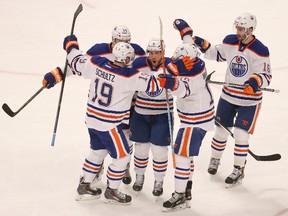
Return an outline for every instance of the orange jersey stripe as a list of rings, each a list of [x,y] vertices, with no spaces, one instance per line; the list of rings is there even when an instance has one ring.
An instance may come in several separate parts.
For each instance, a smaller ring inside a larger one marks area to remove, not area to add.
[[[180,118],[190,120],[195,120],[193,121],[198,120],[200,120],[206,118],[207,118],[214,115],[214,111],[209,113],[208,114],[197,117],[188,117],[184,115],[180,114],[179,115]]]
[[[119,116],[109,115],[98,112],[95,111],[89,108],[87,108],[87,111],[91,113],[95,114],[102,117],[116,119],[120,119],[126,116],[126,115],[130,115],[126,113],[126,114]]]
[[[166,103],[155,103],[145,102],[137,100],[136,103],[137,105],[137,103],[140,104],[144,105],[157,106],[166,106]],[[172,106],[173,106],[173,102],[169,102],[169,105]]]

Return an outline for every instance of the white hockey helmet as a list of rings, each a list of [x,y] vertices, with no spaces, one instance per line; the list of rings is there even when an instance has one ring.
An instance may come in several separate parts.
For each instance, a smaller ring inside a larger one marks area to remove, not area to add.
[[[194,58],[200,56],[200,54],[195,45],[191,43],[184,43],[186,44],[182,44],[178,46],[174,52],[173,57],[176,59],[180,59],[185,56],[190,56],[190,58]]]
[[[112,32],[112,42],[115,42],[115,38],[116,39],[130,43],[131,38],[131,34],[129,28],[125,25],[119,25],[115,26]]]
[[[234,23],[234,27],[238,27],[237,26],[245,28],[245,31],[248,35],[248,30],[249,28],[253,28],[253,32],[256,28],[257,23],[256,16],[253,15],[249,13],[245,13],[240,15],[235,19]]]
[[[135,55],[133,47],[129,44],[124,42],[118,42],[113,48],[112,52],[115,57],[115,61],[120,62],[126,65],[127,66],[131,64],[134,60],[135,59]]]
[[[161,51],[162,49],[161,49],[163,45],[163,50],[165,51],[165,44],[163,40],[162,42],[162,46],[161,44],[161,40],[158,38],[152,38],[148,43],[148,45],[146,51],[148,53],[152,51]]]

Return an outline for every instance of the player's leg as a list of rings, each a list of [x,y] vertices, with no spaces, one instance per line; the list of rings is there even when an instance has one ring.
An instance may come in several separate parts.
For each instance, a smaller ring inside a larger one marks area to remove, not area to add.
[[[220,160],[224,151],[225,150],[229,133],[218,125],[216,123],[216,127],[214,136],[211,143],[211,156],[208,171],[209,174],[214,175],[216,174],[218,170],[218,166],[220,165]],[[217,109],[216,118],[225,126],[231,129],[233,127],[233,123],[234,117],[236,113],[236,107],[221,98],[220,98]]]
[[[101,169],[101,165],[104,159],[107,155],[108,153],[100,139],[98,137],[95,130],[91,129],[89,129],[90,141],[90,150],[88,155],[85,159],[82,169],[83,171],[83,175],[80,179],[80,182],[77,189],[78,194],[76,198],[76,200],[96,199],[100,197],[101,191],[102,190],[98,188],[94,186],[93,186],[92,182],[97,174]]]
[[[168,147],[170,144],[170,135],[168,122],[168,118],[167,114],[160,114],[158,115],[154,115],[151,127],[151,135],[150,139],[152,144],[151,147],[152,154],[153,158],[153,164],[154,176],[155,180],[154,183],[154,187],[152,193],[155,196],[161,196],[163,193],[163,184],[166,173],[168,162]]]
[[[101,141],[104,143],[107,150],[112,158],[112,163],[108,166],[107,171],[107,187],[104,194],[107,203],[126,205],[131,204],[132,197],[119,191],[119,187],[123,178],[125,174],[126,167],[130,160],[130,149],[128,143],[127,138],[123,131],[121,125],[107,132],[100,132]]]
[[[261,106],[261,104],[258,104],[258,105],[246,107],[239,107],[238,112],[238,114],[235,123],[234,138],[235,142],[234,153],[234,165],[233,172],[226,178],[225,182],[229,185],[238,184],[236,183],[241,183],[243,178],[244,178],[244,170],[248,153],[249,147],[249,140],[250,134],[253,134],[257,119]]]
[[[148,115],[143,115],[139,114],[136,112],[134,112],[130,124],[130,129],[131,133],[130,140],[135,142],[134,147],[134,170],[136,174],[136,178],[134,183],[132,187],[134,191],[141,191],[143,187],[145,176],[146,166],[147,168],[149,157],[150,145],[150,116]]]
[[[172,196],[169,200],[163,203],[164,211],[168,211],[180,208],[181,209],[191,205],[186,205],[186,201],[189,201],[189,199],[186,200],[186,190],[188,183],[190,179],[191,171],[191,162],[194,156],[198,156],[202,142],[206,134],[206,131],[200,128],[194,127],[196,128],[188,127],[179,129],[176,139],[174,148],[175,160],[176,167],[175,168],[175,173],[174,177],[175,183],[175,191]],[[193,168],[194,168],[194,163],[192,164]],[[191,186],[192,188],[192,181]]]

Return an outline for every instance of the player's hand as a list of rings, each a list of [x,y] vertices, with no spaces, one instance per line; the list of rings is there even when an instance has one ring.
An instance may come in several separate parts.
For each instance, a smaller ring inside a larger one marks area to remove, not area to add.
[[[177,78],[176,77],[169,74],[163,75],[165,74],[159,74],[157,78],[157,79],[159,82],[161,87],[164,88],[168,89],[175,90],[178,88],[179,84],[179,82]]]
[[[64,74],[63,74],[61,69],[58,67],[56,68],[50,72],[46,73],[42,82],[42,84],[48,88],[48,89],[54,87],[56,83],[58,83],[62,81]]]
[[[182,38],[186,35],[190,35],[191,36],[193,35],[193,31],[191,27],[189,26],[187,22],[181,19],[176,19],[173,23],[174,28],[179,31],[182,39],[184,39]]]
[[[184,57],[180,59],[183,63],[186,69],[186,70],[190,71],[193,67],[195,63],[195,59],[194,58],[190,58],[190,56],[184,56]]]
[[[254,74],[249,78],[250,79],[246,81],[245,80],[244,85],[248,85],[244,88],[244,92],[248,94],[252,94],[256,93],[259,89],[259,88],[262,84],[262,79],[259,75],[255,74]]]
[[[79,45],[77,41],[77,37],[74,35],[70,35],[66,37],[65,38],[63,44],[63,48],[67,53],[67,54],[71,53],[69,52],[74,48],[79,50]]]
[[[177,65],[173,62],[175,61],[171,62],[167,65],[167,68],[168,72],[169,72],[174,75],[177,76],[179,75],[179,71]]]
[[[194,43],[195,43],[202,53],[204,53],[210,48],[211,44],[206,40],[200,37],[196,36],[193,37]]]
[[[182,75],[187,75],[187,74],[193,67],[195,63],[195,58],[190,58],[190,56],[184,56],[184,57],[180,59],[176,59],[172,62],[167,65],[167,70],[172,74],[177,75],[175,76]]]

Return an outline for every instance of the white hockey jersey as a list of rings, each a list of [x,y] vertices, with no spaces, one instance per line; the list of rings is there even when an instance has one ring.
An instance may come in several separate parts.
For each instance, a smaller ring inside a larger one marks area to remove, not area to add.
[[[159,88],[158,91],[151,92],[145,91],[140,91],[137,93],[137,97],[135,103],[135,111],[140,114],[145,115],[153,115],[167,113],[167,106],[166,93],[165,89],[164,89]],[[157,68],[153,69],[152,65],[148,58],[146,57],[139,57],[133,62],[132,67],[139,70],[144,73],[148,75],[152,75],[158,73],[163,70],[162,65]],[[173,112],[173,98],[171,94],[168,94],[170,111]],[[165,58],[165,63],[164,61],[165,68],[172,60],[169,58]]]
[[[211,46],[205,53],[205,58],[212,60],[223,61],[227,61],[227,65],[228,65],[225,78],[225,82],[239,84],[243,85],[245,81],[249,79],[251,75],[255,74],[259,75],[262,79],[262,85],[259,87],[267,87],[270,83],[272,76],[270,63],[269,52],[268,48],[255,38],[247,45],[240,43],[237,37],[234,33],[233,35],[229,35],[224,38],[223,43],[215,46]],[[236,105],[245,106],[250,106],[258,104],[262,101],[262,91],[258,91],[254,94],[248,94],[244,93],[243,88],[240,87],[224,86],[222,90],[221,97],[231,103]]]
[[[128,122],[130,115],[130,107],[132,96],[136,90],[143,91],[147,91],[160,90],[155,77],[142,73],[135,69],[129,68],[122,68],[115,65],[106,58],[97,56],[92,57],[92,58],[86,55],[82,55],[80,51],[74,48],[67,56],[68,61],[72,69],[72,73],[91,80],[88,100],[87,104],[86,123],[88,128],[93,128],[100,131],[107,131],[122,123],[128,124]]]
[[[215,112],[214,107],[214,102],[212,94],[206,82],[207,74],[204,61],[196,57],[196,62],[191,70],[181,74],[177,77],[179,80],[179,88],[171,93],[177,97],[176,102],[177,110],[180,121],[180,128],[189,127],[198,127],[208,131],[214,130],[214,116]]]

